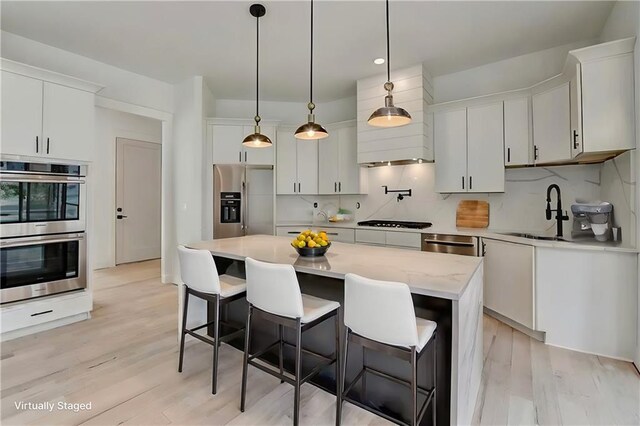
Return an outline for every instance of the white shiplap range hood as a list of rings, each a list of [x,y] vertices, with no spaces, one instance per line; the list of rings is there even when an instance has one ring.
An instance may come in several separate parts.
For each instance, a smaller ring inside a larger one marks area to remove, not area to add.
[[[387,79],[386,74],[363,79],[357,81],[357,143],[358,149],[357,160],[360,165],[399,164],[420,161],[430,162],[434,161],[432,134],[432,115],[427,114],[427,105],[433,104],[433,94],[432,77],[425,69],[423,65],[417,65],[393,72],[393,82],[395,87],[393,91],[395,104],[407,110],[412,118],[412,122],[405,126],[389,128],[380,128],[369,125],[367,121],[372,111],[379,107],[380,101],[386,94],[383,86]]]

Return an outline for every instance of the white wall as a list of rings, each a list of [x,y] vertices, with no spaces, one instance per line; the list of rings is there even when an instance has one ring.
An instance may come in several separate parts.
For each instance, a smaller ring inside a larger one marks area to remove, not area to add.
[[[303,124],[307,119],[308,110],[305,102],[260,101],[260,115],[263,120],[276,120],[289,125]],[[330,102],[316,104],[315,112],[317,122],[323,124],[345,121],[356,118],[356,97],[349,97]],[[222,118],[239,118],[252,119],[255,115],[255,101],[251,100],[239,100],[217,99],[215,109],[215,117]]]
[[[533,85],[558,74],[562,71],[567,55],[570,50],[587,46],[596,43],[595,41],[582,41],[552,48],[476,67],[466,70],[450,74],[433,77],[434,93],[434,103],[451,101],[529,87]]]
[[[96,107],[95,131],[96,137],[94,161],[91,166],[92,174],[92,187],[94,192],[93,203],[93,223],[98,224],[94,228],[92,250],[95,269],[115,266],[115,253],[116,169],[116,138],[120,137],[157,143],[162,143],[162,126],[161,121],[98,107]]]
[[[170,113],[173,109],[173,88],[170,84],[131,72],[76,54],[22,37],[2,30],[0,44],[2,57],[30,65],[72,76],[97,83],[106,87],[97,94],[101,96]]]
[[[604,42],[631,36],[640,36],[640,2],[626,2],[618,1],[614,6],[608,19],[600,35],[600,39]],[[640,199],[640,166],[640,161],[638,151],[640,145],[640,40],[636,40],[634,53],[635,65],[635,87],[636,109],[636,151],[631,154],[629,161],[629,167],[631,171],[635,170],[635,204],[636,236],[636,242],[640,242]],[[635,363],[640,369],[640,310],[638,316],[638,329],[636,347]],[[638,284],[638,306],[640,306],[640,281]],[[639,263],[638,275],[640,278],[640,260]]]

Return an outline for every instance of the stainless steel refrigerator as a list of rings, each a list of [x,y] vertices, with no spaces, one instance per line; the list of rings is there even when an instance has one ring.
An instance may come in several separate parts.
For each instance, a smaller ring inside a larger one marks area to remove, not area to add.
[[[213,187],[214,191],[213,202],[213,238],[217,239],[259,234],[274,234],[274,174],[272,166],[215,165],[213,165]]]

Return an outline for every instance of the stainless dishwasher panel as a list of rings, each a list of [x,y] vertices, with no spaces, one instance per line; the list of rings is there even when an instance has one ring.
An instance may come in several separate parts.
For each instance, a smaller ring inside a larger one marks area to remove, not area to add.
[[[422,233],[422,242],[421,246],[422,250],[421,251],[472,256],[479,256],[479,245],[477,237],[445,234]]]

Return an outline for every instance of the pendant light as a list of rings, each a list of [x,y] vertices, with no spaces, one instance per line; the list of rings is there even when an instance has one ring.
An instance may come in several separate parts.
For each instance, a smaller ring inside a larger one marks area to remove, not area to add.
[[[378,109],[372,113],[368,120],[368,124],[378,127],[396,127],[405,125],[410,123],[412,119],[409,113],[404,109],[400,107],[394,106],[392,91],[394,86],[390,79],[389,30],[389,0],[386,0],[386,30],[387,56],[386,60],[387,64],[387,81],[384,85],[384,89],[388,92],[385,98],[385,106]]]
[[[313,88],[313,9],[314,11],[313,0],[311,0],[311,9],[310,30],[311,34],[310,39],[311,40],[310,45],[311,58],[310,63],[310,91],[309,102],[307,106],[309,110],[308,118],[308,122],[302,125],[296,130],[295,135],[296,138],[304,140],[315,140],[328,137],[328,132],[323,126],[315,122],[315,116],[313,112],[315,105],[312,100]]]
[[[261,134],[259,125],[261,118],[259,115],[259,18],[266,14],[266,10],[264,6],[260,4],[254,4],[250,6],[250,12],[252,16],[256,18],[256,114],[254,118],[255,122],[254,133],[245,137],[242,143],[248,147],[263,148],[272,146],[272,141],[265,135]]]

